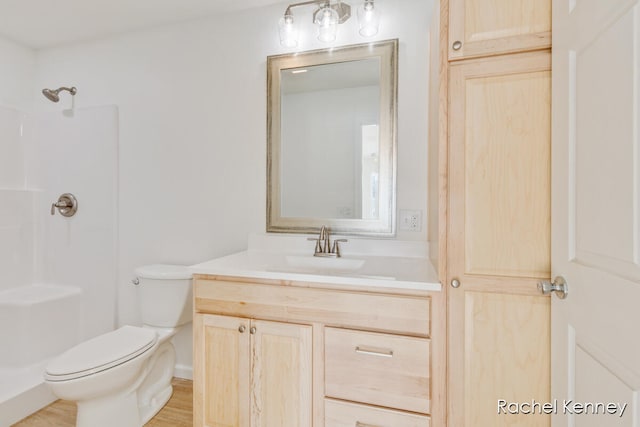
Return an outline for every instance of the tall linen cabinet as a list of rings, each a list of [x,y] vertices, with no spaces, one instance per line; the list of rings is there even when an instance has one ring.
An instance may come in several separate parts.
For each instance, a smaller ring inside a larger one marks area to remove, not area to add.
[[[550,298],[541,295],[535,284],[550,275],[550,252],[551,24],[551,0],[440,0],[432,29],[432,49],[430,134],[430,230],[433,257],[447,294],[448,332],[447,382],[448,386],[448,425],[457,427],[498,426],[549,426],[550,418],[544,415],[506,414],[499,410],[499,402],[547,402],[550,398]]]

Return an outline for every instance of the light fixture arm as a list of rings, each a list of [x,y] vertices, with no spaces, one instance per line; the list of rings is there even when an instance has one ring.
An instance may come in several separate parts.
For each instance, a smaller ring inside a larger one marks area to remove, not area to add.
[[[292,9],[297,7],[311,5],[316,5],[320,8],[330,7],[335,10],[338,14],[339,18],[339,23],[343,23],[347,21],[351,16],[350,9],[351,9],[349,5],[340,1],[332,5],[330,0],[310,0],[307,1],[290,4],[285,11],[284,16],[287,17],[287,16],[291,17],[293,16]]]
[[[329,2],[325,0],[311,0],[309,1],[301,2],[290,4],[287,8],[285,12],[285,16],[289,15],[293,14],[292,13],[291,9],[297,7],[314,4],[321,6]]]

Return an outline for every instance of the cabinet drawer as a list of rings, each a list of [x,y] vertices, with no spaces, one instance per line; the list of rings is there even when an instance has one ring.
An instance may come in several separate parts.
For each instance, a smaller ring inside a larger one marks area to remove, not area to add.
[[[428,416],[424,416],[396,411],[337,401],[325,399],[325,427],[430,427],[430,420]]]
[[[430,413],[430,341],[426,339],[332,328],[325,328],[325,392],[327,396],[359,402],[422,413]]]

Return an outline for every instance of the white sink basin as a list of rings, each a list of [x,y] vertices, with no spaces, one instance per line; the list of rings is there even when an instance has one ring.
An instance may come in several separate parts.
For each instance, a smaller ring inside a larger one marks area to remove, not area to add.
[[[297,235],[282,235],[275,233],[250,235],[248,250],[191,266],[191,271],[195,274],[244,277],[254,279],[283,280],[299,283],[305,282],[351,286],[361,286],[374,289],[378,287],[427,291],[440,291],[442,287],[438,281],[438,277],[429,260],[426,242],[364,239],[350,239],[342,258],[313,257],[313,244]]]
[[[365,260],[354,258],[338,258],[330,257],[300,256],[289,255],[284,257],[287,265],[303,271],[333,273],[349,273],[358,271],[365,264]]]

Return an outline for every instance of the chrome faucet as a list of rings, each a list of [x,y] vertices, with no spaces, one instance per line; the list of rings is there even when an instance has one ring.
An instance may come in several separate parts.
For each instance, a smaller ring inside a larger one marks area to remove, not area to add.
[[[331,240],[329,228],[325,226],[322,226],[318,238],[309,238],[306,240],[315,241],[316,243],[314,252],[314,256],[323,257],[341,257],[340,248],[339,243],[344,242],[348,242],[348,239],[335,239],[332,244]]]

